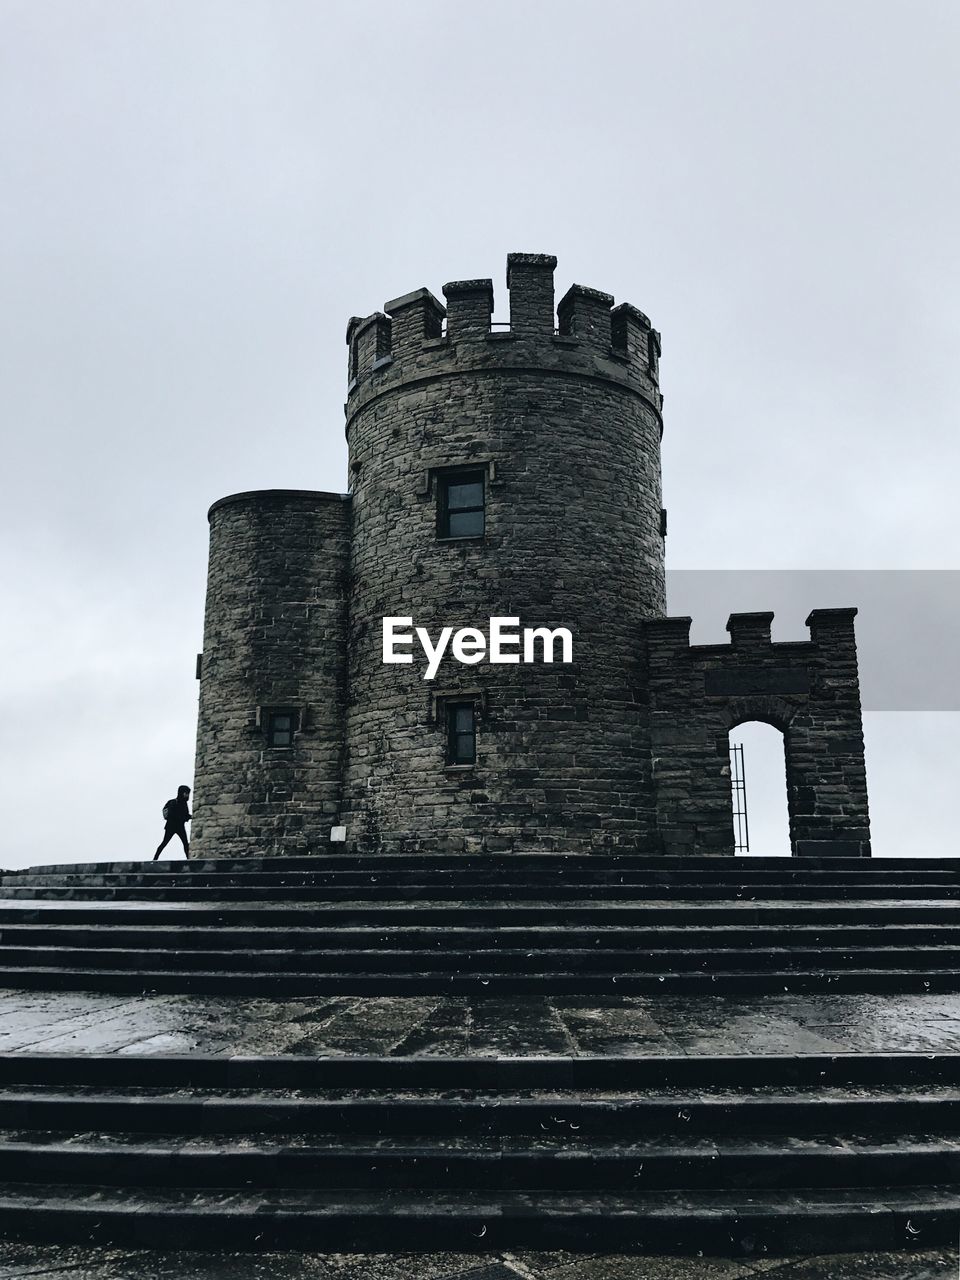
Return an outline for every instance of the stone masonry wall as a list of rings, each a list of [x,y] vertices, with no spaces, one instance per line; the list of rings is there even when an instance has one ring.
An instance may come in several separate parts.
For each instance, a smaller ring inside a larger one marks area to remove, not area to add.
[[[791,847],[794,854],[870,856],[868,804],[854,624],[855,608],[812,611],[807,621],[812,639],[794,643],[771,643],[771,613],[735,614],[729,618],[730,645],[690,646],[690,618],[652,618],[645,625],[650,697],[650,724],[658,824],[665,853],[733,853],[733,830],[728,737],[730,729],[748,720],[764,721],[783,731]]]
[[[213,505],[210,512],[210,553],[201,677],[194,802],[193,853],[264,853],[315,849],[326,843],[340,809],[346,657],[346,579],[349,557],[350,500],[337,494],[276,490],[233,495]],[[296,715],[296,730],[291,747],[269,747],[266,734],[270,709],[289,709]]]

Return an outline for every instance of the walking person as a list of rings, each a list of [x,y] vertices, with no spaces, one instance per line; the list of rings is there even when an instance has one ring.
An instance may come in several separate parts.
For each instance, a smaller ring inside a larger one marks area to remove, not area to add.
[[[163,808],[165,827],[164,837],[153,856],[153,860],[158,860],[163,849],[174,836],[179,836],[184,848],[185,857],[189,859],[189,844],[185,824],[192,819],[188,804],[190,788],[184,785],[179,787],[176,798],[168,801]]]

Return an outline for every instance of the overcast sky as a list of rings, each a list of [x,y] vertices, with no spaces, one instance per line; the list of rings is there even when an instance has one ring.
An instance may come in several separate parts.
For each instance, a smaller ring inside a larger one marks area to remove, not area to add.
[[[159,837],[159,806],[192,772],[209,503],[230,492],[267,486],[345,490],[345,322],[410,289],[493,275],[499,318],[506,318],[505,255],[512,250],[556,253],[558,298],[574,279],[643,308],[663,334],[665,502],[669,510],[668,564],[675,569],[957,569],[959,346],[957,235],[960,6],[928,0],[764,0],[423,2],[351,4],[309,0],[0,0],[0,420],[4,432],[0,708],[4,825],[0,864],[150,855]],[[868,764],[877,852],[952,852],[959,714],[929,709],[867,714]],[[725,639],[721,612],[698,623],[701,639]]]

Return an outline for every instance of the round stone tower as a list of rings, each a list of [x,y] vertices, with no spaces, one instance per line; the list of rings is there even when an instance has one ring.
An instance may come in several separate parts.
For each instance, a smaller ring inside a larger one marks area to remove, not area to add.
[[[346,581],[349,559],[350,502],[344,495],[309,491],[271,490],[237,494],[218,501],[210,510],[210,550],[200,687],[192,852],[196,854],[293,852],[315,848],[338,818],[341,794],[346,657]]]
[[[664,566],[660,471],[661,402],[658,384],[659,337],[641,311],[594,289],[573,285],[554,312],[553,256],[512,253],[507,260],[510,328],[492,328],[493,288],[490,279],[459,281],[444,286],[446,308],[425,288],[395,299],[381,313],[349,322],[350,384],[346,410],[353,512],[344,802],[349,841],[357,848],[452,850],[642,848],[654,832],[646,687],[642,668],[641,619],[664,614]],[[522,628],[568,629],[572,638],[573,662],[544,662],[542,643],[534,661],[474,665],[446,656],[433,680],[424,680],[425,660],[415,640],[407,666],[382,661],[382,618],[410,618],[435,640],[443,627],[487,629],[490,617],[515,618]]]

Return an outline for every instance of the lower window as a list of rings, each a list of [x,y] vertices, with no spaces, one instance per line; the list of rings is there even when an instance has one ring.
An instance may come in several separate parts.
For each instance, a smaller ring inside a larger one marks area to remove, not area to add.
[[[277,711],[269,713],[267,727],[267,746],[272,747],[292,747],[294,733],[296,728],[296,713],[289,711]]]
[[[475,706],[474,702],[450,702],[446,704],[447,726],[447,764],[456,765],[466,765],[476,763],[476,737]]]
[[[437,517],[437,531],[439,537],[445,539],[468,538],[483,538],[485,530],[484,470],[467,471],[456,470],[440,474],[437,479],[438,504]]]

